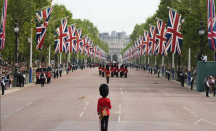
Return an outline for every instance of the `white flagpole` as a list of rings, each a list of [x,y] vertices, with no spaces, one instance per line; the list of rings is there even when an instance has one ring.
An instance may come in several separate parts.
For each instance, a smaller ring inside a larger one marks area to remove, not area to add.
[[[190,85],[190,81],[191,73],[191,50],[189,46],[189,50],[188,53],[189,51],[188,56],[188,85]],[[179,68],[180,68],[180,67],[179,66]]]
[[[60,53],[60,65],[61,63],[61,54],[63,53]]]
[[[51,46],[49,44],[49,61],[48,65],[50,66],[50,57],[51,53],[50,55],[51,51]]]
[[[172,70],[173,80],[174,78],[174,67],[175,69],[174,65],[175,67],[174,62],[174,53],[172,53]]]

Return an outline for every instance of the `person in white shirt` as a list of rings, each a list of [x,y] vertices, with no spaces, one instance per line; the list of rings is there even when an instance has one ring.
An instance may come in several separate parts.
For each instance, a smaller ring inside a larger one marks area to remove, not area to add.
[[[4,95],[5,86],[4,77],[2,77],[1,83],[2,95]]]
[[[209,84],[210,78],[208,78],[206,82],[206,97],[210,97],[208,96],[210,85]]]
[[[206,62],[207,62],[207,56],[205,55],[201,57],[203,57],[203,59],[202,60]]]
[[[193,86],[194,80],[193,75],[191,75],[190,84],[191,82],[191,90],[193,90]]]

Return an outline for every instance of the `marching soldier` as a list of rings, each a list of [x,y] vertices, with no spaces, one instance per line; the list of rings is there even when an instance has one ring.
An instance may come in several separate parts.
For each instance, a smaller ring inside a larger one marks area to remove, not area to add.
[[[47,84],[49,84],[50,83],[51,75],[48,69],[46,73],[47,80]]]
[[[159,67],[157,73],[158,71],[158,79],[160,76],[159,77],[160,73],[160,69]]]
[[[39,78],[41,82],[41,87],[43,87],[46,79],[46,76],[45,75],[42,71],[39,77]]]
[[[101,128],[100,126],[101,131],[107,131],[108,129],[108,122],[110,114],[109,108],[110,109],[112,108],[110,99],[108,98],[107,97],[109,93],[109,89],[108,85],[104,84],[102,84],[99,89],[100,93],[101,97],[102,96],[99,100],[98,98],[97,111],[97,112],[99,116],[100,124]]]
[[[128,71],[127,66],[125,66],[124,75],[125,73],[125,78],[127,78],[127,75]]]
[[[118,77],[118,74],[120,70],[117,65],[115,70],[116,74],[116,77]]]
[[[99,70],[99,75],[101,75],[101,71],[102,71],[101,63],[98,68]]]
[[[122,76],[124,76],[124,73],[125,69],[124,65],[122,65]]]
[[[104,65],[103,65],[101,70],[102,72],[102,77],[104,77]]]
[[[109,80],[110,74],[109,67],[110,66],[106,65],[106,72],[107,84],[109,84]]]
[[[120,77],[122,77],[123,65],[121,65],[120,68]]]
[[[114,71],[113,65],[111,65],[111,70],[110,68],[111,72],[111,77],[115,76],[114,75],[113,71],[114,73],[113,69]]]

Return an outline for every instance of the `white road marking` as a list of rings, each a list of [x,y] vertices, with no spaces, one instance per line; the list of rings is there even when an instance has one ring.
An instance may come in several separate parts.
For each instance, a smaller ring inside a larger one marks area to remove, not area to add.
[[[193,124],[197,124],[201,121],[203,121],[216,126],[216,124],[202,119],[199,120]]]
[[[19,111],[23,109],[24,108],[26,107],[23,107],[17,110],[18,111]]]
[[[84,112],[83,111],[80,115],[81,118],[82,116]]]
[[[185,107],[183,108],[186,110],[196,117],[199,117],[196,115],[188,109]]]
[[[26,106],[29,106],[33,103],[31,103]]]
[[[6,118],[14,113],[10,113],[10,114],[4,117],[5,118]]]
[[[89,103],[88,101],[86,105],[90,104]]]
[[[169,95],[165,93],[165,92],[160,89],[157,89],[166,95],[166,96],[170,96]]]
[[[87,110],[86,109],[86,107],[85,107],[83,111]]]

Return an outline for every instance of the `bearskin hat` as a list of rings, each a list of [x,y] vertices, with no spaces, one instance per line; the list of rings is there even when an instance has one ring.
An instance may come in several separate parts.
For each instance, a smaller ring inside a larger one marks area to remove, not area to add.
[[[107,97],[109,93],[109,89],[108,85],[104,84],[102,84],[102,86],[101,84],[99,88],[100,94],[102,97]]]

